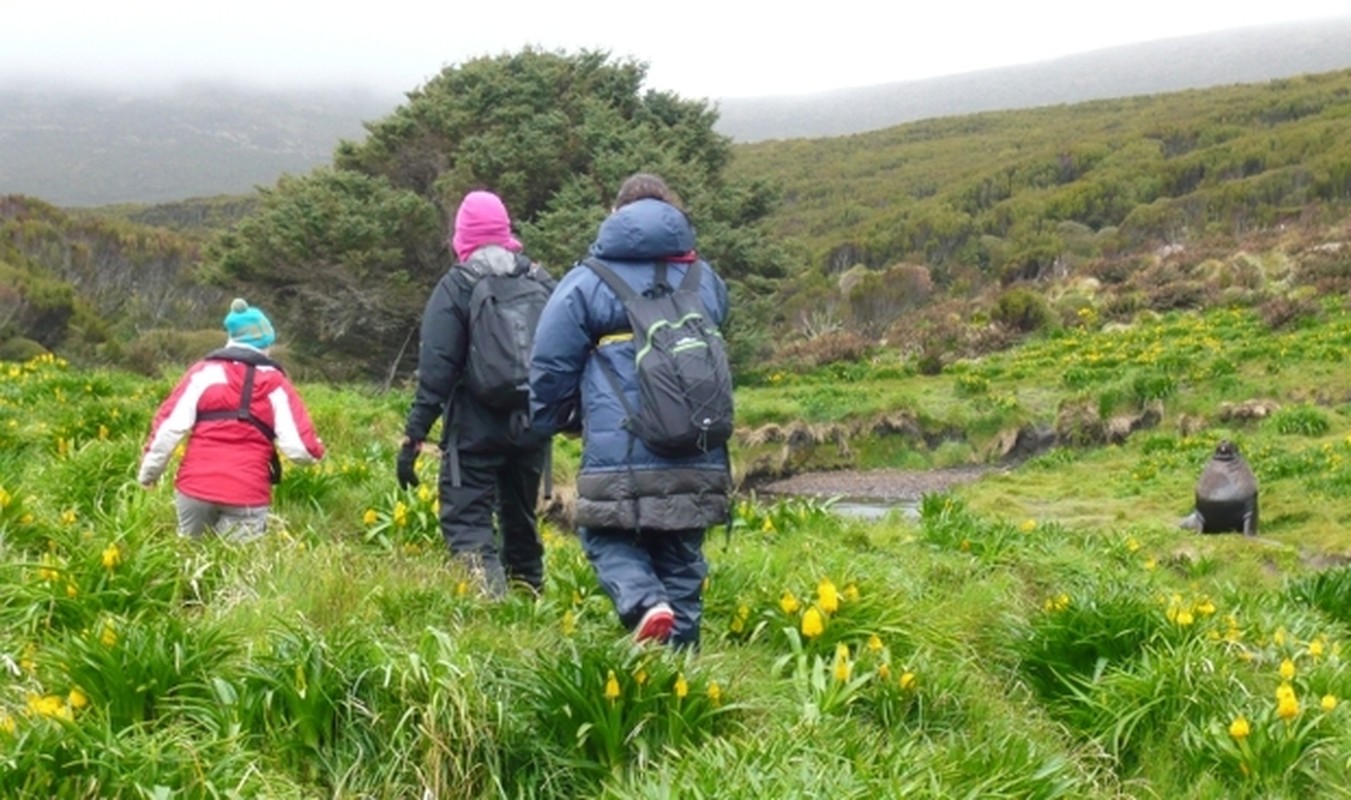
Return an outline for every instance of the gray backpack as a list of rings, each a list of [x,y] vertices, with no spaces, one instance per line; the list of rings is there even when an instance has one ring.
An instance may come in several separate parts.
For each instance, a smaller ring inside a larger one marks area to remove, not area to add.
[[[608,367],[602,369],[626,411],[625,428],[655,454],[676,458],[689,457],[723,448],[732,434],[734,414],[731,372],[722,336],[706,311],[699,293],[702,265],[697,261],[690,264],[680,286],[672,288],[667,281],[667,262],[658,262],[652,288],[638,294],[608,266],[592,258],[581,263],[597,274],[623,302],[634,337],[636,378],[639,390],[639,406],[634,409],[624,393],[618,376]]]

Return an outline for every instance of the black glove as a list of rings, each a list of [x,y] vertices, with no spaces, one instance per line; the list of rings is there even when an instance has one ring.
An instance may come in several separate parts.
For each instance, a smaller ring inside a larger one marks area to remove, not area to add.
[[[419,486],[420,481],[416,473],[416,462],[423,442],[405,439],[396,460],[396,472],[398,484],[401,489]]]

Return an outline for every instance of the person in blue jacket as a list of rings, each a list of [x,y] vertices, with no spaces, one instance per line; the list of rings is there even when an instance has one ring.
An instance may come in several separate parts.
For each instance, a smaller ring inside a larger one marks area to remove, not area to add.
[[[638,405],[633,339],[622,300],[589,268],[579,263],[564,276],[542,312],[532,354],[530,376],[532,424],[539,433],[549,435],[581,426],[583,449],[578,479],[575,518],[583,549],[623,623],[638,641],[668,642],[678,647],[699,644],[703,583],[708,570],[702,547],[708,527],[726,521],[731,479],[725,447],[683,458],[667,458],[651,452],[624,427],[625,409],[606,370],[606,365],[616,373],[632,408]],[[640,173],[625,181],[589,252],[639,292],[652,287],[658,262],[668,263],[668,283],[677,284],[692,263],[701,262],[700,296],[711,319],[721,327],[729,311],[726,283],[695,253],[695,232],[675,193],[658,176]]]

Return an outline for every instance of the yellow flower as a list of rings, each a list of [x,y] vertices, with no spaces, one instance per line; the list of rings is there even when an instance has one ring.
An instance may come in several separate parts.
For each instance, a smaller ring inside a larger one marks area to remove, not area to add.
[[[16,725],[13,719],[4,710],[0,709],[0,733],[12,735],[16,732]]]
[[[739,617],[734,617],[729,625],[729,630],[734,633],[742,633],[745,628],[745,620],[738,616]]]
[[[80,709],[86,707],[89,702],[88,697],[77,687],[71,689],[66,700],[70,706],[75,709]]]
[[[362,520],[365,525],[370,526],[376,524],[378,520],[378,515],[375,509],[369,507],[363,514]]]
[[[608,700],[612,702],[618,699],[620,695],[620,689],[618,681],[614,671],[610,670],[608,673],[604,689],[604,697]]]
[[[68,509],[68,510],[62,512],[60,516],[60,521],[67,526],[74,525],[78,519],[76,512]]]
[[[1029,533],[1035,530],[1037,524],[1035,520],[1031,519],[1027,519],[1020,524],[1019,530],[1024,533]]]
[[[914,673],[907,671],[902,674],[899,679],[899,685],[902,690],[913,690],[917,684],[917,679]]]
[[[1133,553],[1139,550],[1141,546],[1141,544],[1134,536],[1127,538],[1126,545],[1128,551]]]
[[[113,647],[117,642],[117,633],[111,622],[105,622],[103,628],[100,638],[101,643],[108,647]]]
[[[1250,725],[1244,716],[1240,715],[1233,720],[1228,729],[1230,736],[1237,740],[1242,740],[1250,734]]]
[[[419,485],[417,492],[417,496],[420,502],[427,503],[431,501],[435,495],[433,493],[431,488],[425,483]]]
[[[633,676],[635,683],[639,686],[643,686],[647,681],[649,676],[643,667],[639,667],[637,671]]]
[[[843,596],[846,601],[854,602],[860,599],[860,592],[856,584],[850,583],[845,588],[843,592]]]
[[[873,652],[880,652],[883,648],[883,642],[877,634],[872,634],[869,639],[867,645],[868,649]]]
[[[121,563],[122,559],[120,550],[115,542],[103,550],[101,556],[102,565],[106,570],[111,570]]]
[[[576,629],[576,620],[573,610],[569,609],[564,612],[561,623],[562,632],[566,636],[572,636]]]
[[[1202,616],[1208,616],[1213,615],[1216,611],[1215,605],[1208,598],[1197,605],[1195,609],[1196,613]]]
[[[1277,704],[1277,715],[1282,719],[1288,722],[1298,715],[1300,710],[1299,702],[1293,692],[1287,695],[1279,697]]]
[[[716,706],[720,705],[721,697],[721,690],[716,681],[710,681],[707,688],[706,693],[712,705]]]
[[[1324,645],[1322,639],[1315,639],[1309,643],[1308,652],[1312,658],[1318,658],[1324,654]]]
[[[72,583],[67,583],[65,590],[68,597],[74,599],[78,594],[78,588]]]
[[[0,509],[3,509],[9,505],[12,500],[10,493],[5,490],[3,486],[0,486]]]
[[[850,660],[849,648],[846,644],[840,643],[837,647],[834,665],[834,676],[837,682],[843,683],[848,681],[851,675],[852,667]]]
[[[1326,712],[1331,712],[1338,706],[1338,700],[1333,694],[1326,694],[1321,698],[1320,707]]]
[[[963,552],[969,552],[971,547],[970,540],[964,538],[959,545],[959,549]]]
[[[785,590],[779,602],[779,606],[784,613],[790,615],[794,614],[800,606],[799,602],[791,591]]]
[[[1277,630],[1273,636],[1272,642],[1278,647],[1284,645],[1286,635],[1283,628]]]
[[[763,522],[762,527],[762,532],[775,532],[775,526],[773,521],[771,517],[766,516]]]
[[[455,591],[455,595],[462,597],[468,594],[469,588],[469,584],[467,580],[462,580],[457,583]]]
[[[891,673],[890,667],[888,663],[885,662],[880,664],[877,670],[878,677],[881,681],[885,681],[889,680]]]
[[[1143,563],[1144,569],[1147,571],[1153,571],[1157,566],[1157,562],[1153,557],[1146,559]]]
[[[688,694],[689,687],[683,672],[678,674],[677,678],[674,685],[674,693],[678,699],[684,699]]]
[[[827,577],[822,579],[818,585],[817,591],[820,608],[828,614],[835,613],[839,607],[839,594],[833,582]]]
[[[807,609],[803,616],[801,627],[801,633],[809,639],[821,635],[824,631],[824,622],[820,611],[814,606]]]
[[[1295,665],[1291,659],[1287,658],[1281,662],[1279,669],[1280,676],[1284,681],[1288,681],[1292,680],[1296,673]]]
[[[392,515],[395,525],[399,527],[404,527],[407,523],[407,514],[408,510],[405,504],[401,501],[397,502]]]
[[[1176,624],[1182,627],[1187,627],[1193,624],[1194,620],[1192,612],[1184,610],[1176,612]]]

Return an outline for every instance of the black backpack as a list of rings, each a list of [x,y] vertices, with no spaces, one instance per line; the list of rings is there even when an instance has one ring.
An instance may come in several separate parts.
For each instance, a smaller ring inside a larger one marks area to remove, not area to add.
[[[667,262],[658,262],[652,288],[639,294],[602,262],[589,258],[581,263],[597,274],[623,302],[634,337],[636,379],[639,390],[639,408],[632,408],[615,373],[608,367],[603,369],[626,412],[625,427],[651,451],[662,456],[681,458],[709,452],[725,445],[733,429],[733,398],[731,374],[724,341],[706,311],[699,293],[702,268],[699,262],[692,262],[679,286],[673,289],[666,280]]]
[[[550,288],[531,275],[532,267],[527,264],[513,273],[505,274],[494,273],[482,274],[472,268],[466,268],[476,279],[470,294],[468,309],[469,346],[464,375],[464,381],[470,393],[484,406],[501,410],[522,410],[528,407],[529,390],[528,385],[531,349],[541,313],[551,293]]]

